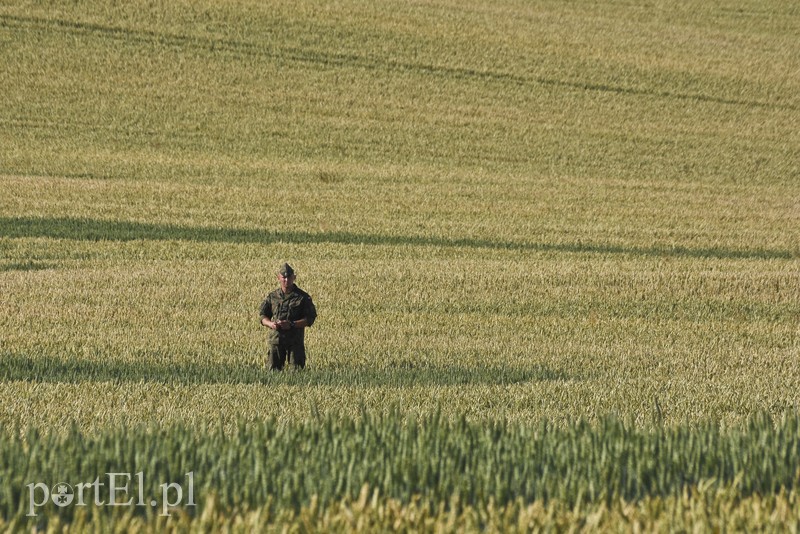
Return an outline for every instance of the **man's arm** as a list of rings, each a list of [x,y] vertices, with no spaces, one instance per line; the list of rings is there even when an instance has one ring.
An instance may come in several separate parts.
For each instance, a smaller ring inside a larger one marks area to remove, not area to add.
[[[274,330],[277,329],[276,323],[272,321],[272,308],[269,296],[263,301],[263,302],[260,308],[260,324]]]
[[[316,320],[317,314],[316,308],[310,296],[307,297],[306,304],[305,315],[304,320],[305,322],[304,327],[306,326],[311,327]]]
[[[267,324],[264,325],[277,330],[287,330],[303,328],[309,326],[309,321],[305,318],[301,319],[295,320],[294,321],[288,320],[282,320],[275,322],[267,321],[273,325],[274,327]],[[263,320],[261,324],[264,324]]]

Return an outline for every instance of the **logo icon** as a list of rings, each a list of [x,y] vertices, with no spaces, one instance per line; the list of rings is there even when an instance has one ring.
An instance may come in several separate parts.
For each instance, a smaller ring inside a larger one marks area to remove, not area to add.
[[[53,502],[60,507],[65,507],[70,505],[74,498],[74,492],[72,487],[66,483],[60,482],[52,487],[51,495]]]

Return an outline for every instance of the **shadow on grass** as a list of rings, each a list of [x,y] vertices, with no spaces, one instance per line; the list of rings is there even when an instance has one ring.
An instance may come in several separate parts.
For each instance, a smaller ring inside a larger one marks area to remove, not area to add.
[[[683,257],[737,259],[792,259],[796,255],[790,250],[753,249],[746,250],[717,247],[642,247],[584,243],[533,243],[467,238],[451,239],[433,236],[399,236],[342,232],[277,232],[265,230],[233,228],[198,227],[132,222],[69,218],[1,217],[0,222],[0,237],[23,238],[45,238],[98,241],[168,240],[213,243],[249,243],[268,244],[278,242],[306,244],[329,243],[346,245],[359,244],[393,246],[428,246],[458,248],[501,249],[549,252],[619,254],[662,257]]]
[[[23,271],[32,271],[45,270],[55,268],[55,264],[51,263],[46,263],[28,260],[21,262],[13,262],[5,264],[0,264],[0,272]]]
[[[257,365],[210,363],[187,363],[125,362],[112,360],[94,361],[72,358],[64,359],[46,356],[35,357],[19,354],[5,353],[0,356],[0,380],[48,383],[120,382],[144,382],[170,385],[245,384],[367,387],[390,386],[402,387],[419,386],[442,386],[476,384],[493,385],[508,385],[525,382],[560,381],[576,379],[566,373],[538,365],[525,369],[491,367],[467,368],[455,365],[378,368],[365,366],[316,369],[312,365],[302,371],[287,370],[283,372],[274,372]]]

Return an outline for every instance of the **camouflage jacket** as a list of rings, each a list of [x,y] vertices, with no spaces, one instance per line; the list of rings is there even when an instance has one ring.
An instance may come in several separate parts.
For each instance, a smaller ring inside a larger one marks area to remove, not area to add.
[[[316,309],[311,296],[295,285],[290,293],[286,294],[279,288],[267,295],[260,308],[260,317],[265,317],[273,321],[285,320],[298,321],[305,318],[309,327],[314,323],[317,315]],[[297,328],[284,331],[270,330],[269,339],[270,345],[302,343],[304,339],[304,328]]]

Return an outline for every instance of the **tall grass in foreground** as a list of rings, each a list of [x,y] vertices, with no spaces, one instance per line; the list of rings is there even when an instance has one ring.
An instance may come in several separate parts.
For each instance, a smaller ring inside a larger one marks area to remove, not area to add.
[[[55,516],[46,528],[52,532],[110,531],[179,532],[364,532],[387,531],[443,532],[487,531],[491,532],[632,531],[796,531],[800,522],[800,495],[794,490],[773,495],[742,497],[732,488],[692,488],[679,496],[650,497],[634,502],[595,503],[580,507],[571,507],[559,501],[525,503],[520,499],[505,505],[490,503],[484,506],[465,505],[456,499],[431,505],[416,499],[409,503],[383,497],[365,485],[356,500],[345,498],[322,509],[316,499],[298,512],[286,508],[271,514],[268,505],[252,509],[227,509],[220,506],[217,498],[212,496],[205,500],[202,514],[193,516],[179,511],[171,516],[138,516],[127,510],[108,516],[80,511],[71,523]],[[6,522],[0,518],[0,529],[14,530],[26,523],[19,518]]]
[[[694,488],[732,492],[739,497],[784,495],[800,485],[800,415],[793,413],[776,420],[763,416],[753,417],[744,425],[724,430],[714,423],[645,429],[608,417],[595,426],[580,421],[564,429],[546,423],[489,425],[447,420],[436,414],[417,420],[405,420],[396,412],[381,419],[365,410],[359,419],[343,419],[327,414],[314,421],[280,426],[271,421],[244,425],[230,434],[219,428],[192,429],[185,426],[143,426],[105,430],[92,436],[76,429],[60,435],[30,431],[24,436],[0,433],[1,518],[24,521],[30,502],[27,484],[41,481],[47,485],[89,483],[110,473],[143,473],[143,496],[158,496],[160,483],[186,483],[186,473],[193,472],[196,507],[184,507],[180,513],[208,518],[212,504],[227,513],[260,510],[272,517],[329,510],[341,502],[363,501],[365,490],[381,505],[415,506],[435,517],[446,502],[481,510],[511,506],[519,515],[525,503],[558,503],[569,508],[604,504],[609,511],[619,502],[668,497],[679,499]],[[108,507],[57,507],[51,503],[41,507],[38,519],[70,521],[80,517],[123,513]],[[130,505],[125,514],[153,518],[161,509]],[[117,494],[117,502],[123,502],[139,493],[131,486],[126,494]],[[100,490],[101,501],[108,501],[108,484]]]

